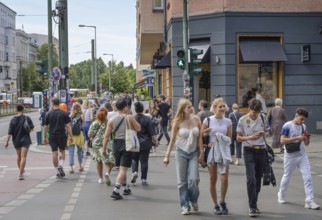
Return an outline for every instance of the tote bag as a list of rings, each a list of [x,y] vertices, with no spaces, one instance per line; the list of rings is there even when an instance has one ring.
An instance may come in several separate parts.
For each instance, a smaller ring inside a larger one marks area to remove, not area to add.
[[[140,147],[138,138],[136,133],[137,132],[133,130],[132,131],[131,126],[128,116],[125,116],[126,120],[126,130],[125,139],[126,151],[133,152],[138,152],[140,151]]]

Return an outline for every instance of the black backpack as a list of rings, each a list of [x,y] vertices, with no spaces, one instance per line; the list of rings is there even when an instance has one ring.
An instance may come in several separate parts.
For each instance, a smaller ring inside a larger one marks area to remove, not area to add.
[[[82,125],[82,121],[80,117],[74,117],[76,118],[71,118],[71,125],[72,131],[72,135],[80,135],[82,131],[83,127]]]

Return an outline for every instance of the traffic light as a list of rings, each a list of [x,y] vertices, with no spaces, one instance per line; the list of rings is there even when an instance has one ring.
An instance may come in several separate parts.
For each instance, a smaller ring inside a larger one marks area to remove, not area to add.
[[[181,69],[185,69],[186,58],[186,54],[184,49],[179,49],[177,52],[177,66]]]
[[[46,60],[39,60],[41,61],[36,61],[36,65],[37,65],[40,67],[35,70],[42,75],[46,76],[48,75],[47,71],[48,73],[48,61]]]
[[[44,90],[43,93],[43,107],[45,110],[46,111],[50,110],[49,109],[49,105],[48,94],[48,90]]]
[[[200,74],[203,70],[203,68],[202,68],[197,65],[199,64],[203,61],[200,59],[198,59],[198,55],[203,54],[203,50],[190,48],[189,50],[190,54],[189,72],[190,76],[193,77],[196,75]]]

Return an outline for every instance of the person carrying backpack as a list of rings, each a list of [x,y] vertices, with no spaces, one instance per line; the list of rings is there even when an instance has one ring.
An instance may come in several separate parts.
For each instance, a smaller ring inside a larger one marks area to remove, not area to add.
[[[67,144],[69,153],[69,162],[70,168],[69,172],[70,174],[74,173],[74,155],[75,147],[77,150],[77,154],[79,165],[79,172],[81,172],[85,169],[82,166],[82,161],[83,151],[82,147],[84,144],[83,125],[81,105],[77,103],[73,103],[75,104],[72,107],[71,114],[70,119],[71,117],[71,125],[73,138],[73,142],[71,143],[68,138],[68,140]]]

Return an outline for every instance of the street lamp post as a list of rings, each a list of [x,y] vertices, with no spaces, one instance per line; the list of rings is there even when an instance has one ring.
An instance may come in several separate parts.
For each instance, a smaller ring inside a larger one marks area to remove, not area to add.
[[[96,30],[96,26],[86,25],[80,24],[79,27],[87,27],[94,28],[95,32],[95,44],[94,59],[95,57],[94,61],[93,66],[94,64],[94,75],[93,73],[94,77],[95,91],[96,93],[97,91],[97,62],[96,64],[97,58],[97,45]]]
[[[107,55],[112,56],[111,66],[110,67],[109,82],[109,93],[111,90],[111,78],[112,70],[112,66],[114,59],[114,55],[113,54],[109,54],[105,53],[102,55]]]

